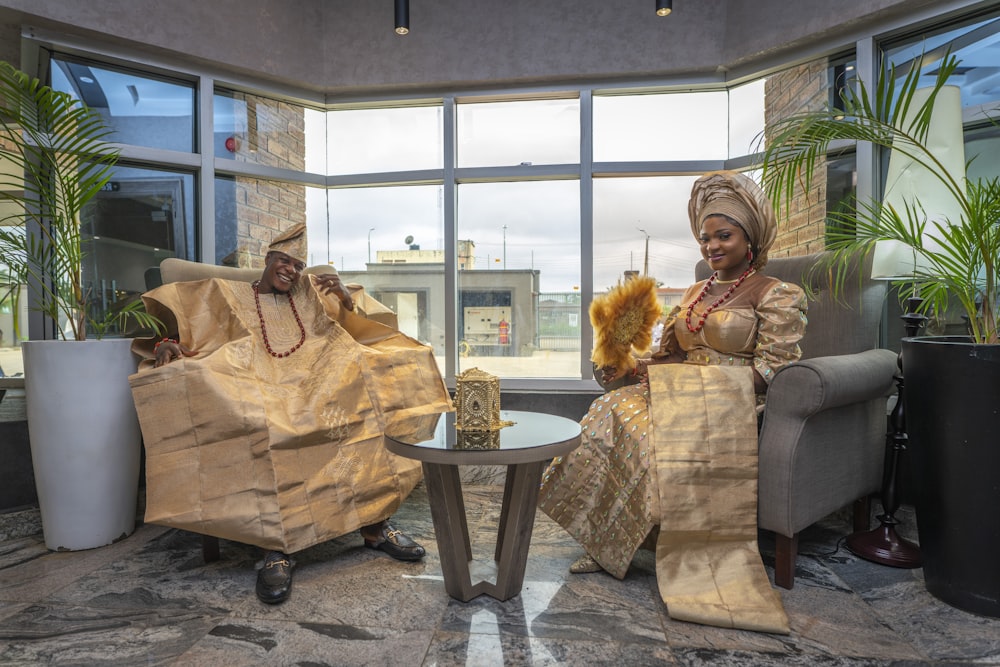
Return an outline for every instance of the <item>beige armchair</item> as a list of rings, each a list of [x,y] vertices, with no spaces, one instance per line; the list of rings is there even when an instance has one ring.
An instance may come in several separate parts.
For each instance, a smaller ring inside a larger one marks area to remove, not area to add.
[[[261,278],[262,268],[242,268],[212,265],[175,258],[165,258],[158,268],[148,270],[145,277],[147,290],[163,284],[212,278],[219,278],[238,281],[250,282]],[[355,299],[358,312],[368,318],[398,330],[397,316],[394,312],[367,294],[360,285],[351,283],[346,284]],[[330,265],[317,265],[304,269],[304,274],[336,273]]]
[[[847,504],[855,503],[854,530],[868,529],[870,496],[880,490],[885,445],[887,396],[893,393],[897,354],[887,349],[877,349],[879,329],[886,292],[885,283],[870,279],[870,262],[854,268],[845,281],[845,291],[835,299],[827,285],[808,272],[820,255],[770,259],[763,273],[807,287],[813,293],[809,303],[808,324],[802,343],[803,359],[778,371],[770,386],[759,439],[758,527],[774,533],[776,543],[775,584],[788,589],[793,588],[799,532]],[[709,277],[711,270],[701,261],[695,272],[699,280]]]

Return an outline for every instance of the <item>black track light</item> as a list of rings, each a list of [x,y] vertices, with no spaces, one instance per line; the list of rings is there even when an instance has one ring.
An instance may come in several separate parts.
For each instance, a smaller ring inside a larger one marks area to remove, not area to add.
[[[400,35],[406,35],[409,31],[409,0],[395,0],[395,32]]]

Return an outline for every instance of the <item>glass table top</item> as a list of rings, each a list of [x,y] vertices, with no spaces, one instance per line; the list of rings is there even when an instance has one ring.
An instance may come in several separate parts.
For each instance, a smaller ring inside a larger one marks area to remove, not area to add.
[[[509,426],[491,431],[458,430],[455,425],[456,412],[411,418],[386,427],[386,447],[396,454],[429,462],[466,463],[513,463],[540,459],[569,452],[578,445],[581,429],[578,422],[566,418],[542,413],[501,410],[500,420],[514,422]]]

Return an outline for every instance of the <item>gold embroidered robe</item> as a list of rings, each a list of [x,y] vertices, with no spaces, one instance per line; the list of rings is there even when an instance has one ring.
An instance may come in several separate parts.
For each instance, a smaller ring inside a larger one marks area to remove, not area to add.
[[[153,369],[150,342],[137,341],[133,348],[147,358],[130,380],[146,447],[147,521],[292,553],[391,516],[421,478],[419,463],[394,456],[384,449],[381,438],[387,424],[450,410],[450,400],[430,348],[390,328],[342,309],[337,299],[318,292],[306,275],[292,294],[307,337],[303,345],[288,357],[276,358],[266,351],[251,284],[217,279],[171,283],[143,295],[147,310],[162,319],[196,355]],[[260,301],[269,341],[274,352],[285,352],[297,343],[301,333],[286,296],[261,294]]]

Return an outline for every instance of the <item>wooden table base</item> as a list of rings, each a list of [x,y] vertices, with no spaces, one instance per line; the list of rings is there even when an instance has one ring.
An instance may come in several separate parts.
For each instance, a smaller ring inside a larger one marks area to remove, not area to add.
[[[497,564],[496,583],[482,581],[472,584],[469,565],[472,558],[472,552],[458,466],[423,462],[423,468],[446,590],[454,598],[464,602],[485,594],[503,602],[519,594],[522,587],[536,510],[540,480],[547,461],[532,462],[508,465],[494,558]]]

